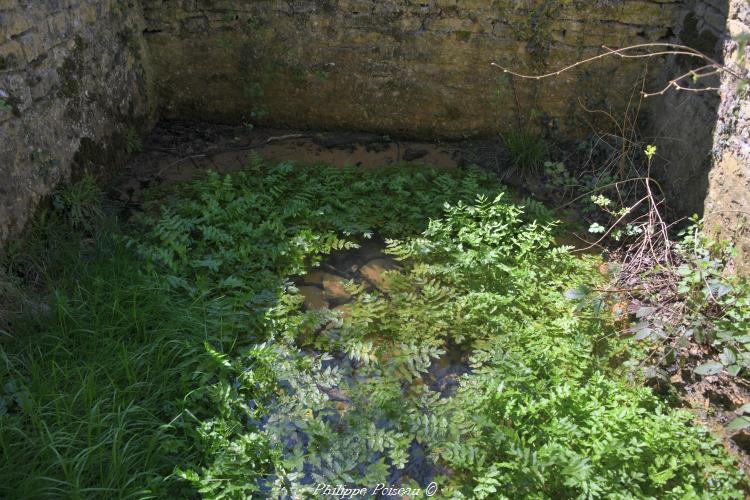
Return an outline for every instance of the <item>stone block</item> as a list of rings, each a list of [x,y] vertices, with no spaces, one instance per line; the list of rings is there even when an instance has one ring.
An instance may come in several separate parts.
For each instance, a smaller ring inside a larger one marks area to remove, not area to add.
[[[33,25],[32,20],[21,9],[15,9],[13,10],[6,10],[0,11],[0,39],[8,40],[30,29]]]
[[[14,40],[9,41],[4,43],[0,43],[0,72],[16,70],[23,68],[26,63],[25,57],[20,43]]]

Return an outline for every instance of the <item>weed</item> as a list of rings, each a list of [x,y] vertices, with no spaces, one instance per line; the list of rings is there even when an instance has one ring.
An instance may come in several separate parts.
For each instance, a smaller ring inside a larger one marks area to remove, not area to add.
[[[168,445],[166,426],[181,411],[180,401],[194,386],[201,361],[205,356],[204,304],[170,295],[161,280],[138,273],[138,259],[117,240],[108,236],[99,237],[96,248],[75,251],[75,229],[68,227],[74,237],[68,240],[69,254],[56,256],[64,273],[48,275],[45,280],[50,290],[49,313],[16,324],[0,347],[0,372],[5,383],[0,398],[0,493],[7,498],[74,497],[141,498],[166,487],[163,482],[179,461],[190,458],[189,449],[182,450],[183,456],[175,456]]]
[[[270,491],[272,496],[312,495],[311,481],[365,486],[386,480],[410,464],[412,442],[424,448],[432,467],[446,466],[458,473],[439,480],[446,496],[574,496],[586,494],[675,497],[713,493],[738,498],[739,473],[705,431],[686,426],[687,415],[671,412],[647,390],[634,388],[607,367],[608,352],[622,348],[616,343],[602,348],[601,339],[612,335],[598,303],[565,299],[567,290],[597,286],[596,263],[553,248],[551,226],[524,216],[522,209],[495,195],[476,198],[477,193],[491,194],[493,183],[483,174],[469,170],[466,178],[425,170],[386,170],[368,174],[352,169],[302,168],[289,164],[269,165],[257,160],[248,173],[194,183],[143,224],[154,228],[141,249],[143,256],[168,268],[178,282],[200,294],[217,293],[259,311],[251,329],[255,344],[230,356],[216,356],[216,367],[223,375],[209,391],[224,415],[204,422],[214,461],[180,473],[198,488],[215,496],[237,488],[246,495]],[[303,312],[295,289],[283,283],[334,248],[343,248],[372,233],[392,238],[388,251],[406,264],[405,274],[389,274],[388,293],[350,288],[355,297],[344,318],[336,313]],[[458,378],[456,393],[446,396],[430,386],[432,369],[451,348],[471,353],[469,372]],[[246,470],[260,456],[273,473],[250,484]],[[233,438],[215,430],[234,428],[246,419],[255,425]],[[350,359],[358,375],[348,365],[331,361]],[[331,389],[344,397],[329,398]],[[703,479],[711,469],[711,484]]]
[[[443,497],[462,498],[577,497],[699,497],[742,498],[740,473],[716,443],[644,389],[633,385],[608,363],[621,348],[599,301],[573,291],[601,286],[594,257],[579,258],[554,245],[549,213],[537,203],[528,211],[508,201],[502,187],[487,174],[472,169],[449,172],[407,165],[372,172],[320,165],[307,169],[290,163],[271,164],[255,158],[244,172],[225,176],[216,174],[158,194],[126,234],[96,231],[91,245],[74,232],[41,265],[50,295],[50,315],[27,319],[0,348],[0,365],[5,383],[0,399],[0,491],[7,497],[65,496],[70,497],[302,497],[313,493],[315,482],[369,486],[400,476],[404,483],[422,487],[428,476],[414,476],[414,459],[431,471]],[[348,312],[305,311],[292,279],[318,264],[327,253],[352,247],[376,234],[388,240],[388,252],[403,263],[403,272],[388,272],[383,290],[347,285],[353,297]],[[452,350],[467,358],[447,388],[434,386],[440,362]]]
[[[133,154],[142,151],[142,142],[141,138],[136,129],[130,127],[125,130],[125,151],[129,154]]]
[[[103,215],[101,208],[103,193],[96,183],[95,179],[90,174],[86,174],[80,182],[70,184],[56,191],[53,195],[53,205],[66,222],[75,229],[82,229],[91,232],[102,219]]]
[[[519,128],[509,130],[502,136],[504,141],[505,146],[513,166],[519,169],[525,175],[538,175],[542,170],[549,156],[549,147],[546,141],[537,134],[523,128]]]
[[[313,75],[317,81],[322,82],[327,80],[330,78],[330,74],[326,71],[321,69],[316,69],[313,73]]]

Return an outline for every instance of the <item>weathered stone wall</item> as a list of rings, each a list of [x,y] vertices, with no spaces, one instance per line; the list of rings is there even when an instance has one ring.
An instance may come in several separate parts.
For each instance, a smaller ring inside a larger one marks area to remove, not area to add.
[[[127,149],[127,138],[149,129],[156,117],[157,100],[160,116],[326,129],[348,128],[430,139],[490,135],[529,124],[547,133],[579,137],[590,132],[589,122],[604,115],[582,111],[583,107],[621,114],[643,75],[649,90],[696,64],[683,58],[631,62],[610,58],[540,82],[504,75],[492,62],[526,73],[544,72],[601,52],[601,44],[618,47],[645,42],[678,41],[747,69],[740,44],[731,37],[750,31],[750,4],[743,0],[322,0],[0,0],[0,242],[19,231],[40,199],[73,171],[116,165]],[[703,213],[737,242],[750,263],[750,247],[744,216],[750,214],[749,97],[732,78],[724,78],[720,94],[675,92],[650,100],[643,110],[662,160],[660,173],[677,214]]]
[[[40,200],[60,181],[69,178],[74,168],[96,170],[114,165],[122,156],[126,147],[126,138],[149,129],[155,120],[155,101],[148,52],[142,37],[143,23],[139,1],[105,0],[0,0],[0,140],[0,242],[19,232]]]
[[[714,131],[721,97],[714,91],[694,92],[671,89],[663,95],[648,98],[645,102],[644,109],[647,118],[644,122],[646,139],[657,146],[659,159],[656,174],[667,193],[667,199],[673,216],[688,216],[702,213],[708,187],[708,175],[713,163],[712,152]],[[728,11],[728,0],[684,0],[682,12],[674,28],[675,42],[694,48],[719,61],[723,60]],[[706,63],[701,59],[683,56],[668,57],[666,64],[661,64],[660,75],[647,91],[653,92],[662,89],[668,81]],[[716,87],[719,83],[719,77],[693,82],[689,77],[681,81],[681,85],[694,88]]]
[[[735,242],[739,252],[737,263],[741,271],[750,272],[750,89],[730,76],[724,76],[721,87],[721,101],[714,137],[713,166],[708,177],[709,182],[704,215],[707,225],[721,235]],[[727,38],[724,43],[724,62],[737,71],[750,75],[750,3],[746,0],[731,0],[729,7]]]
[[[602,43],[617,46],[669,39],[682,4],[667,0],[524,0],[288,0],[144,0],[147,40],[153,54],[162,114],[167,117],[195,117],[233,122],[244,121],[299,127],[364,129],[402,136],[455,137],[490,134],[518,125],[519,119],[533,116],[537,125],[566,134],[586,128],[580,102],[593,109],[620,110],[628,99],[645,65],[610,59],[541,82],[502,78],[502,72],[489,64],[494,61],[519,71],[536,73],[600,52]]]

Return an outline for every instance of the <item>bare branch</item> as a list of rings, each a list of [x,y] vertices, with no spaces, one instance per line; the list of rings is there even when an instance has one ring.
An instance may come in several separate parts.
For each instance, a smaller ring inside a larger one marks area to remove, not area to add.
[[[605,52],[579,61],[549,73],[534,75],[519,73],[492,61],[491,65],[499,68],[505,73],[524,79],[540,80],[560,75],[577,67],[609,57],[618,57],[624,59],[652,58],[667,55],[678,55],[696,58],[704,60],[707,64],[698,69],[692,70],[670,81],[666,87],[658,92],[649,93],[641,91],[643,97],[662,95],[671,88],[684,91],[699,92],[718,90],[717,87],[690,88],[679,84],[680,80],[690,76],[698,79],[724,72],[738,80],[750,83],[750,78],[715,60],[702,52],[683,45],[667,43],[645,43],[614,49],[602,44]],[[659,50],[655,52],[633,53],[637,51],[655,48],[665,48],[669,50]],[[708,69],[712,70],[707,73],[698,73]]]

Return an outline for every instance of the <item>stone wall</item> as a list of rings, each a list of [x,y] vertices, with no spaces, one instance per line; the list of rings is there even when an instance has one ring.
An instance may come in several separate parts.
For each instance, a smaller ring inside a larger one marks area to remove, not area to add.
[[[609,59],[541,82],[504,78],[501,71],[490,65],[493,61],[520,71],[535,73],[600,52],[602,43],[617,46],[669,39],[682,5],[670,0],[425,0],[417,3],[410,0],[144,0],[147,40],[153,56],[162,115],[166,117],[185,117],[299,127],[364,129],[393,135],[438,138],[496,134],[533,115],[535,124],[564,135],[587,129],[586,121],[594,116],[581,112],[581,102],[591,108],[618,111],[628,99],[645,65]]]
[[[155,119],[155,103],[148,52],[142,37],[143,23],[139,1],[106,0],[0,0],[0,242],[19,232],[39,202],[57,183],[70,177],[71,172],[111,167],[121,160],[129,139],[134,142],[138,134],[150,129]]]
[[[551,135],[581,137],[591,132],[590,122],[604,115],[585,112],[583,107],[620,114],[642,81],[651,90],[696,62],[679,58],[631,62],[609,58],[541,82],[504,75],[492,62],[534,75],[602,52],[601,44],[620,47],[645,42],[679,41],[747,70],[746,47],[731,38],[750,31],[750,5],[747,0],[301,0],[0,0],[0,242],[19,231],[39,201],[59,182],[78,172],[116,166],[138,134],[148,130],[159,116],[308,128],[365,130],[398,136],[436,139],[491,135],[528,125]],[[649,101],[642,111],[649,117],[647,130],[662,159],[660,172],[676,214],[702,213],[735,240],[750,263],[750,247],[744,216],[750,214],[749,96],[730,78],[723,78],[721,94],[676,92]]]
[[[644,108],[648,117],[644,122],[645,139],[658,147],[657,176],[667,191],[667,198],[672,216],[689,216],[693,214],[702,214],[708,187],[708,176],[713,163],[712,148],[720,96],[714,91],[701,92],[679,91],[672,89],[663,95],[652,97],[646,100]],[[723,60],[727,21],[729,9],[728,0],[685,0],[680,18],[674,28],[676,42],[696,49],[719,61]],[[647,91],[658,91],[670,80],[704,64],[703,59],[681,56],[671,57],[661,66],[658,84],[654,83]],[[689,78],[682,80],[680,84],[689,87],[714,87],[719,85],[719,77],[694,82]]]
[[[746,273],[750,272],[750,89],[730,76],[724,76],[721,87],[721,100],[714,137],[713,166],[708,177],[708,191],[705,203],[704,217],[708,226],[719,234],[735,242],[739,253],[737,261],[739,269]],[[727,38],[724,42],[724,53],[725,63],[739,72],[750,75],[750,3],[746,0],[731,0],[729,7]]]

